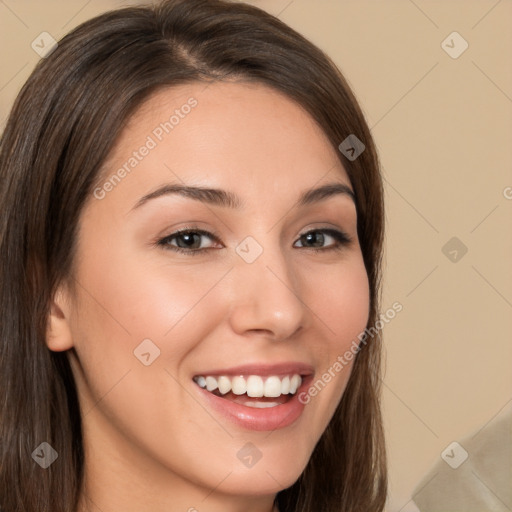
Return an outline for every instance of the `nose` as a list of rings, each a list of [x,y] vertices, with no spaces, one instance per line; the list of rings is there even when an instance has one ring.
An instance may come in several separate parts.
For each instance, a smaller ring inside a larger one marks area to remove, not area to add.
[[[255,262],[248,263],[239,257],[231,276],[232,284],[231,306],[229,318],[232,329],[238,334],[244,335],[257,333],[275,341],[287,339],[303,328],[307,319],[308,309],[303,299],[300,295],[300,276],[292,267],[279,250],[273,251],[265,250]]]

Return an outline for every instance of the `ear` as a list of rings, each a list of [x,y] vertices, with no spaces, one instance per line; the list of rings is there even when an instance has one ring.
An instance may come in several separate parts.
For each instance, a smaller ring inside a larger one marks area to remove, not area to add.
[[[47,324],[46,340],[46,344],[50,350],[58,352],[67,350],[73,347],[73,342],[70,321],[71,311],[69,298],[63,287],[59,287],[52,300]]]

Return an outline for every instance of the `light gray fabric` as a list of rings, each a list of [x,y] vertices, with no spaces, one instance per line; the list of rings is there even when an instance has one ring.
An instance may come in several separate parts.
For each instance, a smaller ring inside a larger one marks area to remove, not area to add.
[[[460,441],[460,445],[468,452],[468,458],[458,467],[454,469],[442,459],[416,488],[413,494],[413,499],[421,512],[512,512],[512,412],[509,410],[469,438]]]

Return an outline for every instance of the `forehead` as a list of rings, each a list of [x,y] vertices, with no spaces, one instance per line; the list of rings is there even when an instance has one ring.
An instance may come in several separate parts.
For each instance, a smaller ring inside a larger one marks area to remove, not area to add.
[[[267,195],[274,190],[284,197],[286,191],[298,187],[311,187],[324,178],[336,178],[349,185],[349,180],[336,152],[323,130],[301,106],[280,92],[262,84],[247,82],[217,82],[208,84],[197,82],[160,90],[151,96],[128,121],[101,171],[102,180],[107,180],[119,170],[124,168],[121,185],[126,195],[134,196],[164,182],[172,181],[190,184],[228,187],[240,194]]]

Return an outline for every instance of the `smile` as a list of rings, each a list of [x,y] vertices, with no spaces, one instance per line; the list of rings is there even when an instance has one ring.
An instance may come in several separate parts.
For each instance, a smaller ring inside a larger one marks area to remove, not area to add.
[[[294,395],[302,383],[302,377],[298,374],[292,374],[280,377],[275,375],[266,377],[257,375],[241,376],[198,376],[193,379],[201,388],[205,389],[209,392],[228,400],[245,406],[257,408],[264,408],[275,407],[288,401],[291,395]],[[271,399],[273,398],[277,400],[251,400],[251,398],[256,398]]]
[[[192,378],[200,398],[213,413],[245,429],[263,431],[282,429],[296,423],[304,412],[304,404],[298,400],[299,393],[308,387],[314,376],[314,370],[311,365],[300,363],[283,363],[271,365],[251,364],[228,369],[206,370],[197,374]]]

